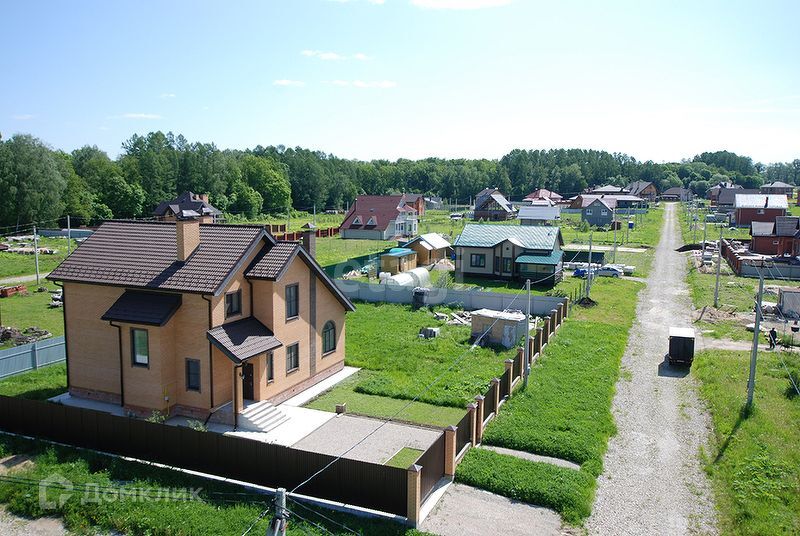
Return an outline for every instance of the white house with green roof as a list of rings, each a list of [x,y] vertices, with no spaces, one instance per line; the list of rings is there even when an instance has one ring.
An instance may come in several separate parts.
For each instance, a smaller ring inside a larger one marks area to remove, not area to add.
[[[529,226],[482,224],[467,224],[453,245],[456,253],[456,277],[482,277],[512,280],[524,280],[530,278],[533,285],[553,285],[561,279],[563,239],[559,228],[551,226]]]

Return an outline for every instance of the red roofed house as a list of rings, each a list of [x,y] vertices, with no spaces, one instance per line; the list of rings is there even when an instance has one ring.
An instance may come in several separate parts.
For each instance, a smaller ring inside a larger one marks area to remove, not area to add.
[[[524,199],[527,203],[533,200],[541,199],[545,199],[550,200],[557,204],[562,200],[562,196],[555,192],[545,189],[541,188],[534,191],[526,196]]]
[[[180,219],[174,222],[105,222],[47,277],[63,285],[68,394],[58,399],[65,404],[80,404],[80,399],[90,399],[121,406],[125,412],[148,416],[154,411],[231,423],[246,429],[265,431],[288,418],[272,403],[278,403],[344,368],[345,313],[355,309],[313,258],[314,233],[306,233],[302,243],[275,240],[262,226],[202,224],[196,219]]]
[[[409,205],[405,195],[388,195],[384,196],[366,195],[360,195],[353,203],[340,227],[340,237],[345,238],[383,240],[388,240],[398,237],[412,237],[417,234],[418,226],[418,214],[416,209]]]

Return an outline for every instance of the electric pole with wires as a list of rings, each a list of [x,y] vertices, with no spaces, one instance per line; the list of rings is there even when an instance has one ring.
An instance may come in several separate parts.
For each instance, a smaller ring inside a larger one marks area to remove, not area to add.
[[[760,333],[760,323],[762,302],[764,281],[762,268],[763,264],[758,268],[759,276],[759,288],[756,303],[753,341],[751,350],[750,367],[747,388],[747,398],[746,409],[751,409],[753,403],[758,346],[758,341]]]
[[[285,536],[287,524],[286,497],[286,488],[278,488],[276,491],[274,506],[275,506],[275,514],[269,525],[266,534],[268,536]]]
[[[720,277],[722,257],[723,227],[720,225],[719,239],[717,251],[717,255],[716,278],[714,296],[714,306],[717,310],[719,307],[719,293]]]
[[[531,302],[530,279],[527,279],[525,288],[527,292],[526,323],[526,331],[524,353],[523,387],[523,389],[527,388],[530,371],[530,362],[531,358],[530,349],[530,331],[531,327],[530,324]]]

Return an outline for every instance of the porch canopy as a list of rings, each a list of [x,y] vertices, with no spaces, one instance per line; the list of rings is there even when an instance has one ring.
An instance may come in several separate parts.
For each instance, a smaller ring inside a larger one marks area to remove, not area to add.
[[[252,316],[238,321],[221,325],[207,331],[207,339],[237,365],[251,358],[282,346],[282,344],[266,326]]]
[[[102,316],[101,320],[158,326],[165,325],[181,305],[182,299],[181,294],[126,290]]]
[[[562,256],[563,252],[560,250],[542,254],[526,253],[515,258],[515,263],[522,264],[553,265],[554,266],[559,264],[562,260]]]

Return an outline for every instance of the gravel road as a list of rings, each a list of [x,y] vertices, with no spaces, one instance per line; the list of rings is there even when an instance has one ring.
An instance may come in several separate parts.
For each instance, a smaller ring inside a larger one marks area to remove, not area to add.
[[[666,220],[647,287],[640,292],[636,321],[632,329],[622,364],[624,370],[630,371],[630,376],[619,380],[613,406],[618,432],[610,441],[604,464],[604,472],[599,479],[593,514],[587,522],[589,534],[661,535],[716,534],[716,518],[710,485],[700,466],[699,448],[707,442],[711,428],[710,417],[696,394],[696,384],[686,371],[669,367],[664,361],[668,345],[669,326],[690,327],[691,304],[685,279],[686,259],[674,250],[681,245],[674,204],[666,204]]]

